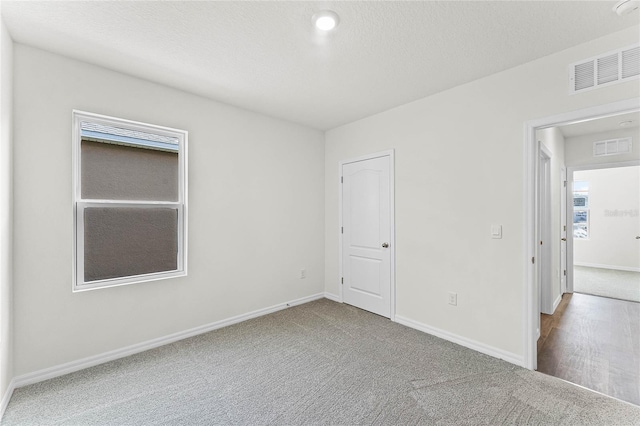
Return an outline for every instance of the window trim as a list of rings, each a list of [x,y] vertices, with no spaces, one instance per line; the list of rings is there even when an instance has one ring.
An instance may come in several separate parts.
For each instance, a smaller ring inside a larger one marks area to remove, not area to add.
[[[72,146],[73,176],[72,180],[73,242],[72,271],[72,291],[77,292],[173,278],[187,275],[187,240],[188,236],[187,215],[187,195],[188,190],[187,179],[187,159],[188,131],[102,115],[78,110],[72,110]],[[178,201],[105,200],[89,199],[82,199],[81,184],[81,121],[88,121],[109,126],[115,126],[131,130],[152,133],[159,135],[174,137],[178,138]],[[116,207],[175,208],[178,212],[178,257],[176,270],[86,282],[84,280],[84,218],[83,211],[88,207]]]

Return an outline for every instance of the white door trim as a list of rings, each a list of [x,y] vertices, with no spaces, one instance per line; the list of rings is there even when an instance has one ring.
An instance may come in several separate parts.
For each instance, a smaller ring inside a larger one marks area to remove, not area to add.
[[[560,237],[565,239],[561,240],[560,259],[560,280],[561,284],[560,295],[560,299],[567,292],[568,284],[568,253],[568,234],[569,236],[568,209],[569,187],[567,170],[566,166],[561,168],[561,179],[560,196],[561,200],[560,213]],[[562,248],[562,244],[564,241],[564,254]],[[573,231],[571,228],[571,235],[573,235]],[[555,305],[554,310],[558,307]]]
[[[539,314],[535,301],[535,295],[537,291],[535,280],[535,264],[531,261],[535,257],[537,237],[535,224],[537,204],[536,195],[536,163],[538,159],[538,152],[536,131],[541,129],[569,124],[631,112],[640,111],[640,98],[636,97],[623,101],[592,107],[524,122],[524,162],[525,178],[523,183],[524,203],[524,251],[525,256],[523,304],[523,343],[524,367],[533,370],[537,368],[536,331],[537,318]]]
[[[343,195],[343,186],[341,181],[343,166],[346,164],[388,156],[389,158],[389,175],[390,205],[390,239],[389,243],[390,255],[390,285],[391,289],[390,302],[390,319],[395,322],[396,306],[395,266],[395,173],[395,164],[394,149],[384,151],[339,161],[338,179],[339,191],[339,226],[337,231],[339,236],[339,274],[337,278],[339,285],[339,302],[343,304],[343,286],[342,282],[343,272],[343,236],[342,232],[343,222],[343,207],[342,203]]]

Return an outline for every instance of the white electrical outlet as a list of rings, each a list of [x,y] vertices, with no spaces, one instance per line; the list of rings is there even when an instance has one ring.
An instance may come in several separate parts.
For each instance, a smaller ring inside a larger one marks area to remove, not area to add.
[[[300,279],[305,279],[306,277],[306,271],[304,268],[300,270]]]
[[[450,305],[457,306],[457,293],[451,292],[449,292],[448,295],[448,302]]]

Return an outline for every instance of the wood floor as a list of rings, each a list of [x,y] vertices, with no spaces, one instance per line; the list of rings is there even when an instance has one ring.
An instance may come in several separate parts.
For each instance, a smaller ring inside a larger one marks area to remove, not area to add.
[[[640,303],[583,294],[575,293],[564,295],[554,315],[541,314],[541,333],[538,343],[538,371],[563,379],[640,406]]]

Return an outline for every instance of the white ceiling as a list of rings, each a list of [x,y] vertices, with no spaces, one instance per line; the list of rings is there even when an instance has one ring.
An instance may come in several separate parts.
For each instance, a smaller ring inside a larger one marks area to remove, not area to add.
[[[568,138],[617,130],[625,129],[629,130],[633,129],[637,129],[640,124],[640,112],[632,112],[634,113],[622,114],[603,118],[562,126],[560,128],[565,138]],[[626,127],[621,127],[619,123],[631,121],[631,124]]]
[[[301,1],[159,2],[22,2],[2,1],[2,15],[14,40],[146,79],[168,85],[261,113],[326,130],[518,65],[637,24],[639,12],[619,18],[611,9],[616,1],[449,1],[305,2]],[[340,15],[341,23],[333,34],[322,37],[312,28],[311,15],[321,9],[332,9]]]

